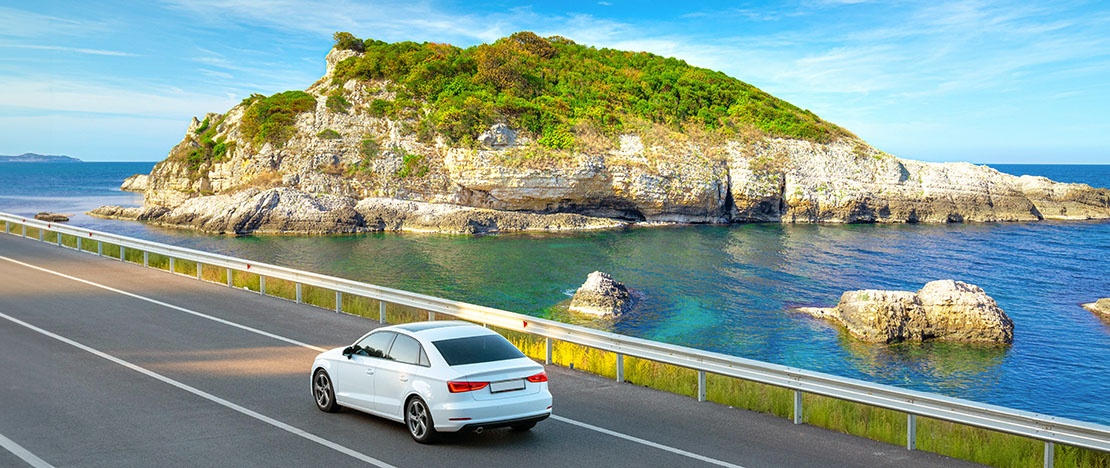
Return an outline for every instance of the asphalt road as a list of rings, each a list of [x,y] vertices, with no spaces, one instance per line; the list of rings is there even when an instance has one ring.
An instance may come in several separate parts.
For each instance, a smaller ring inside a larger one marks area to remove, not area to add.
[[[309,392],[309,367],[319,349],[345,345],[379,324],[373,321],[295,303],[7,235],[0,236],[0,466],[72,466],[95,467],[165,466],[337,466],[458,467],[462,466],[639,467],[737,466],[742,467],[929,467],[974,465],[927,453],[848,436],[770,416],[698,401],[549,365],[555,415],[526,434],[496,429],[480,434],[458,434],[430,447],[414,443],[402,425],[351,411],[329,414],[316,410]]]

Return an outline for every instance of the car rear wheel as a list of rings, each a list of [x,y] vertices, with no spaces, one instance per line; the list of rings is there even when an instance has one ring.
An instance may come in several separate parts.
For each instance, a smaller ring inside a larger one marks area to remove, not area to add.
[[[313,377],[313,394],[317,407],[322,411],[333,413],[339,411],[340,407],[335,400],[334,387],[327,372],[322,369],[318,369]]]
[[[424,444],[431,443],[436,438],[436,433],[430,411],[424,401],[420,398],[414,396],[407,401],[405,408],[405,422],[411,436],[416,442]]]

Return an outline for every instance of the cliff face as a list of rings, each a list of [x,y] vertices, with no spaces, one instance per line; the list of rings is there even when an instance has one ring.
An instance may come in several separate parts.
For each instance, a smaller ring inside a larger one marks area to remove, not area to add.
[[[988,167],[961,163],[928,163],[899,159],[848,135],[827,143],[753,136],[723,141],[648,128],[578,151],[545,149],[519,130],[496,124],[480,137],[476,148],[464,148],[421,134],[414,119],[390,119],[372,111],[376,104],[395,98],[390,83],[351,80],[338,86],[332,79],[337,63],[358,53],[334,48],[327,56],[327,74],[305,91],[316,103],[292,116],[288,139],[278,143],[250,138],[244,128],[249,101],[226,112],[194,119],[181,143],[148,176],[141,211],[108,207],[92,212],[103,216],[139,218],[155,223],[227,233],[272,232],[315,233],[405,229],[457,232],[602,228],[633,222],[694,223],[765,222],[882,222],[898,223],[1110,218],[1110,190],[1002,174]],[[278,200],[297,199],[296,207],[313,198],[328,201],[312,205],[327,212],[333,206],[342,212],[309,217],[313,222],[278,222],[277,218],[297,216]],[[267,204],[254,200],[259,192],[271,192]],[[263,230],[250,220],[268,219]]]

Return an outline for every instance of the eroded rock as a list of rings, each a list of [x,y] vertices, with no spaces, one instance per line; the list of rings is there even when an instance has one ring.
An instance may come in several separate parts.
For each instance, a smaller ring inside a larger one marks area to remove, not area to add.
[[[1110,298],[1101,298],[1095,302],[1081,305],[1086,309],[1097,314],[1099,314],[1105,317],[1110,317]]]
[[[835,308],[803,308],[798,310],[820,318],[831,320],[842,325],[854,336],[864,341],[887,343],[906,341],[936,340],[966,342],[1012,343],[1014,324],[993,299],[977,286],[954,280],[941,280],[928,283],[917,293],[906,291],[870,290],[849,291],[844,293]]]
[[[632,306],[632,296],[626,286],[614,280],[612,276],[604,272],[594,271],[588,275],[586,282],[575,292],[569,307],[569,311],[605,317],[617,317],[627,312]]]

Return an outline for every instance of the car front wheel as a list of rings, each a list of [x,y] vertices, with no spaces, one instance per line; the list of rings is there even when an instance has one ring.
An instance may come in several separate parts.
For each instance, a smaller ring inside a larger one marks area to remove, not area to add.
[[[420,398],[414,396],[407,401],[405,408],[405,422],[411,436],[416,442],[424,444],[431,443],[435,438],[436,434],[431,414],[425,402]]]
[[[313,384],[312,386],[314,399],[318,408],[322,411],[333,413],[339,411],[340,407],[335,400],[334,387],[327,372],[322,369],[318,369],[313,376]]]

